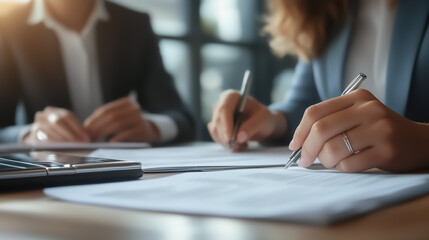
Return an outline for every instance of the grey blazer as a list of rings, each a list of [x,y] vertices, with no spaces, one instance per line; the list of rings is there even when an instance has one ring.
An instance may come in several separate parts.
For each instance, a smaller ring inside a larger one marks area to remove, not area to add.
[[[159,51],[158,41],[151,28],[149,16],[111,3],[106,1],[106,7],[111,19],[106,22],[99,22],[96,27],[96,41],[103,101],[109,102],[128,95],[132,91],[136,91],[138,102],[144,110],[153,113],[164,114],[172,117],[178,126],[179,132],[175,141],[185,141],[194,139],[194,126],[192,118],[186,109],[177,92],[171,77],[164,68]],[[55,106],[72,110],[59,43],[56,34],[42,24],[30,26],[26,23],[33,3],[29,3],[9,16],[7,22],[0,22],[0,142],[16,142],[18,134],[22,127],[15,125],[15,117],[17,104],[22,101],[27,118],[26,123],[32,123],[36,112],[42,110],[47,106]]]
[[[428,24],[429,8],[429,0],[417,0],[411,1],[399,0],[392,36],[387,70],[386,105],[396,112],[414,121],[421,122],[429,122],[429,28]],[[297,126],[300,122],[305,109],[314,104],[340,95],[343,89],[342,83],[346,56],[353,31],[353,24],[350,20],[330,43],[322,55],[308,64],[300,60],[296,68],[292,87],[285,97],[284,101],[273,104],[269,108],[284,112],[288,122],[288,131],[284,142],[289,143]],[[352,4],[353,9],[357,9],[356,0]]]

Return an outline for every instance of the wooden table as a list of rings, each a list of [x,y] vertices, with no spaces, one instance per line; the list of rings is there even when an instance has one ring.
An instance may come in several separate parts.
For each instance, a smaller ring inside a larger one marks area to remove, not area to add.
[[[329,226],[315,226],[284,222],[262,221],[202,216],[149,212],[78,204],[60,201],[45,196],[41,190],[18,192],[0,194],[0,239],[154,239],[172,239],[176,240],[185,239],[232,239],[236,240],[245,239],[372,239],[429,239],[429,195],[403,204],[384,209],[364,216]]]

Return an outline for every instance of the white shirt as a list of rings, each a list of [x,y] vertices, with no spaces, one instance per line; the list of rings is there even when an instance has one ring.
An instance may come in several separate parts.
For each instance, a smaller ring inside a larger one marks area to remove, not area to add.
[[[394,21],[396,13],[396,8],[393,8],[389,5],[391,1],[385,0],[360,0],[357,17],[355,20],[355,26],[351,41],[346,63],[344,83],[344,88],[360,72],[365,73],[368,77],[361,87],[368,90],[383,103],[385,102],[386,88],[386,78],[391,38],[393,30]]]
[[[33,8],[28,21],[28,25],[34,25],[42,23],[48,28],[54,31],[58,37],[63,59],[72,107],[77,118],[83,121],[93,113],[95,109],[99,108],[103,104],[100,80],[98,69],[97,49],[95,43],[95,32],[97,21],[109,21],[109,15],[106,9],[104,1],[97,0],[95,6],[86,23],[80,32],[69,29],[53,18],[49,13],[45,7],[44,0],[35,0]],[[162,142],[166,142],[175,138],[178,133],[177,125],[171,117],[159,114],[151,114],[145,113],[144,117],[152,121],[158,128],[160,132]]]

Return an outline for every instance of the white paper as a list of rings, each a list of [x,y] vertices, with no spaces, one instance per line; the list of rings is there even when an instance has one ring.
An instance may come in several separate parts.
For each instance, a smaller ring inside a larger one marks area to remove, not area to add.
[[[253,143],[246,152],[234,153],[216,143],[206,143],[200,142],[179,146],[154,148],[146,149],[102,149],[95,151],[90,154],[91,157],[98,157],[131,161],[138,161],[142,163],[142,167],[145,172],[163,172],[186,171],[216,170],[223,169],[250,167],[263,167],[284,166],[287,160],[292,152],[286,147],[262,147]]]
[[[147,143],[110,143],[106,142],[88,143],[79,143],[65,142],[63,143],[46,143],[33,145],[13,144],[0,144],[0,153],[28,152],[29,151],[47,151],[70,150],[92,150],[101,148],[112,149],[120,148],[121,149],[126,149],[133,148],[131,149],[147,148],[151,145]]]
[[[153,179],[128,182],[66,187],[49,188],[44,190],[47,195],[64,200],[92,204],[96,204],[144,210],[248,218],[283,220],[324,224],[362,214],[379,208],[406,200],[429,192],[429,174],[405,174],[367,173],[355,174],[341,173],[334,170],[309,170],[293,167],[287,170],[280,168],[252,169],[178,174],[173,176]]]

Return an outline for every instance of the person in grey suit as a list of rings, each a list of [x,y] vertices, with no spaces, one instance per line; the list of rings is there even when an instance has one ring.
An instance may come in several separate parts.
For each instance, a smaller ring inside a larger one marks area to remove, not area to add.
[[[160,54],[157,39],[151,28],[149,16],[102,0],[34,0],[13,11],[0,21],[0,142],[6,143],[21,142],[31,144],[48,141],[75,142],[87,142],[105,140],[116,142],[125,141],[159,143],[166,143],[192,140],[194,135],[193,120],[179,97],[171,77],[164,68]],[[24,107],[27,125],[16,125],[15,120],[18,103]]]
[[[290,150],[296,150],[302,147],[302,154],[299,163],[300,167],[309,167],[317,157],[326,168],[335,168],[347,172],[356,172],[374,168],[392,171],[410,171],[429,168],[429,152],[427,148],[429,141],[429,24],[429,1],[422,0],[414,1],[399,0],[381,1],[362,0],[358,1],[338,0],[317,1],[303,0],[270,0],[271,12],[266,29],[273,37],[271,44],[275,51],[281,55],[295,51],[300,59],[295,69],[293,85],[284,100],[266,107],[253,98],[248,100],[245,112],[247,116],[239,131],[235,151],[243,149],[249,140],[270,141],[289,145]],[[231,137],[234,107],[239,98],[238,93],[229,90],[223,93],[214,107],[213,118],[208,127],[213,139],[225,146]],[[342,90],[360,71],[369,76],[360,89],[340,97]]]

